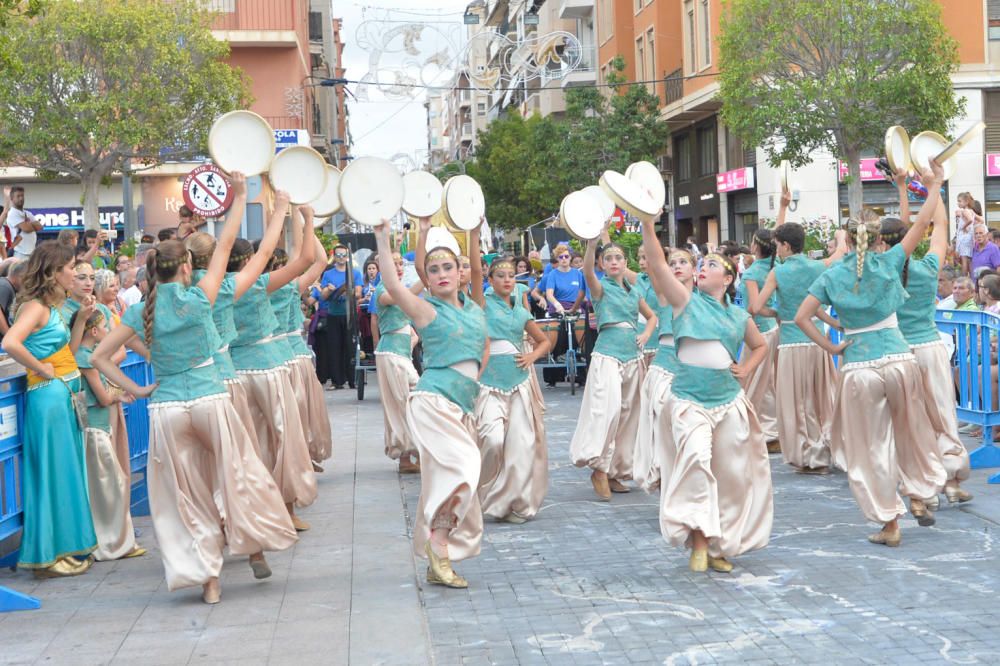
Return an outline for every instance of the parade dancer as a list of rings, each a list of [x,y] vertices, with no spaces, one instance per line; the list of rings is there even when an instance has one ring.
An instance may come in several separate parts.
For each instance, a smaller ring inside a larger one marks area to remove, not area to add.
[[[641,298],[657,315],[659,319],[659,309],[656,305],[657,300],[648,275],[646,255],[644,247],[640,246],[637,251],[637,259],[640,270],[635,279],[636,288],[639,292]],[[644,346],[642,359],[644,371],[647,373],[659,348],[657,336],[651,335]],[[659,330],[659,320],[654,332]],[[640,317],[640,324],[646,323]],[[643,386],[647,385],[644,379]]]
[[[779,339],[779,327],[774,317],[755,314],[752,319],[768,344],[768,355],[753,374],[743,383],[743,387],[758,417],[769,453],[780,453],[775,386],[775,377]],[[772,230],[758,229],[753,236],[750,248],[755,260],[743,273],[738,291],[743,304],[748,310],[756,300],[774,266],[776,250]],[[772,310],[776,306],[773,296],[765,305]]]
[[[745,310],[732,305],[736,268],[728,258],[714,253],[704,256],[693,293],[668,267],[661,249],[644,223],[648,264],[655,291],[673,307],[673,333],[678,359],[669,401],[672,441],[662,459],[660,523],[662,536],[673,545],[691,548],[690,570],[729,572],[734,567],[727,559],[767,545],[773,520],[772,486],[766,446],[754,411],[740,385],[768,355],[767,343]],[[748,350],[737,364],[738,348],[742,341]]]
[[[604,277],[599,279],[595,273],[595,260],[598,240],[588,241],[583,270],[595,307],[598,329],[598,337],[591,356],[580,414],[570,446],[570,458],[577,467],[592,467],[591,481],[595,492],[602,501],[609,501],[612,492],[625,493],[630,489],[621,482],[631,479],[633,474],[633,454],[639,419],[639,393],[643,378],[641,359],[643,347],[655,329],[656,317],[627,275],[627,265],[623,248],[615,244],[606,245],[603,252]],[[642,333],[637,331],[640,311],[647,321]]]
[[[777,225],[773,237],[777,257],[781,260],[768,275],[762,288],[750,305],[750,313],[759,316],[776,316],[779,323],[775,392],[777,407],[777,423],[780,446],[784,461],[801,474],[828,474],[832,460],[830,433],[838,376],[832,359],[803,332],[794,318],[813,281],[846,252],[842,231],[838,233],[837,250],[823,262],[803,255],[806,234],[801,224],[783,222],[792,196],[786,189],[782,196]],[[821,334],[820,321],[837,328],[841,325],[822,308],[808,325]],[[768,304],[772,295],[777,297],[773,308]]]
[[[813,283],[794,320],[815,343],[830,353],[845,355],[832,430],[833,446],[844,455],[850,487],[866,519],[883,524],[882,530],[868,538],[873,543],[898,547],[902,536],[897,520],[906,510],[897,492],[900,481],[911,497],[911,510],[921,525],[933,524],[934,518],[923,502],[941,491],[947,477],[938,452],[935,431],[923,403],[924,391],[919,366],[899,328],[896,313],[907,297],[901,279],[908,258],[922,238],[939,200],[943,174],[941,167],[934,162],[919,178],[928,188],[928,197],[916,221],[901,240],[884,254],[869,252],[869,245],[877,245],[880,228],[877,218],[867,215],[861,220],[851,220],[848,226],[854,250]],[[845,329],[845,340],[836,346],[810,323],[823,304],[833,306]]]
[[[246,383],[252,415],[252,428],[256,431],[262,460],[270,470],[281,492],[296,529],[301,532],[309,529],[309,524],[294,514],[294,507],[307,507],[315,500],[317,492],[316,480],[291,379],[290,363],[293,355],[286,339],[273,334],[279,326],[268,298],[269,294],[299,277],[312,264],[315,250],[312,210],[304,205],[300,210],[304,219],[305,236],[287,265],[273,272],[262,274],[236,303],[233,311],[238,335],[231,345],[230,351],[237,373]],[[253,254],[250,242],[239,238],[234,244],[228,272],[240,272]],[[276,198],[274,215],[284,216],[288,205],[287,193],[279,192]],[[293,227],[300,226],[296,215],[292,220]]]
[[[137,396],[150,396],[149,499],[154,529],[162,554],[169,590],[202,584],[204,601],[212,605],[221,599],[219,579],[226,544],[233,555],[259,555],[265,550],[283,550],[294,544],[297,538],[278,488],[258,456],[215,366],[214,358],[221,345],[211,311],[223,281],[245,202],[245,180],[239,173],[232,176],[240,204],[231,209],[214,255],[197,286],[191,287],[192,271],[191,254],[180,241],[162,241],[146,260],[149,291],[145,301],[128,309],[117,327],[99,344],[91,359],[103,374]],[[113,351],[138,334],[149,349],[157,384],[140,388],[121,372],[112,359]]]
[[[506,522],[520,524],[534,517],[548,489],[548,460],[544,424],[544,403],[537,399],[530,378],[535,361],[549,352],[550,342],[523,304],[524,300],[516,288],[514,262],[510,259],[495,259],[489,270],[490,290],[479,304],[484,308],[489,346],[489,362],[484,368],[479,379],[480,389],[475,412],[482,463],[478,494],[485,515]],[[533,342],[532,349],[526,352],[524,341],[526,332]]]
[[[650,281],[650,303],[657,315],[657,352],[650,364],[640,391],[640,413],[634,460],[634,478],[643,490],[650,492],[660,486],[663,458],[673,445],[671,434],[670,411],[668,402],[672,381],[677,368],[677,359],[673,333],[673,310],[667,301],[657,295]],[[693,289],[695,259],[687,250],[662,248],[664,254],[669,253],[668,265],[675,278],[689,290]],[[647,237],[644,233],[644,243],[658,243],[654,231]]]
[[[953,378],[949,353],[935,324],[937,276],[948,247],[948,224],[943,202],[939,200],[933,223],[933,229],[928,252],[922,260],[906,259],[902,274],[902,284],[909,297],[897,311],[899,327],[919,367],[925,394],[924,403],[935,432],[938,449],[947,476],[944,491],[949,503],[966,502],[972,499],[972,494],[960,487],[961,482],[970,476],[970,458],[958,434]],[[909,215],[906,185],[906,173],[902,172],[895,177],[901,199],[901,219],[884,218],[881,225],[882,250],[891,248],[900,243],[906,234]],[[911,496],[917,491],[904,486],[903,493]]]
[[[424,372],[410,396],[407,408],[407,428],[419,453],[421,469],[421,489],[414,532],[414,551],[429,558],[427,582],[457,588],[466,588],[469,582],[453,571],[450,562],[478,555],[483,531],[483,517],[477,493],[481,464],[473,419],[480,369],[488,360],[485,319],[482,309],[459,288],[459,257],[447,247],[434,247],[427,251],[423,269],[429,294],[425,299],[413,295],[399,280],[392,258],[389,223],[385,221],[376,231],[378,259],[383,282],[388,292],[418,330],[422,340]],[[482,282],[481,267],[472,264],[472,292],[481,298]]]

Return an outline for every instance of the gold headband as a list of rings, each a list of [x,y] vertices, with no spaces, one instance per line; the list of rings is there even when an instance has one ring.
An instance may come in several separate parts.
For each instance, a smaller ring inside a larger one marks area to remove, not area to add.
[[[184,255],[178,258],[169,260],[161,260],[157,254],[156,260],[157,268],[168,269],[176,267],[188,263],[191,258],[190,250],[187,250]]]
[[[456,258],[453,252],[444,248],[433,251],[426,256],[425,263],[429,261],[441,259],[451,259],[455,260]]]
[[[734,273],[736,272],[734,267],[732,263],[729,259],[722,255],[717,253],[711,253],[705,256],[706,261],[712,259],[716,259],[725,265],[728,270]]]
[[[505,268],[516,271],[514,264],[509,260],[498,260],[491,265],[490,270],[491,273],[502,268]]]

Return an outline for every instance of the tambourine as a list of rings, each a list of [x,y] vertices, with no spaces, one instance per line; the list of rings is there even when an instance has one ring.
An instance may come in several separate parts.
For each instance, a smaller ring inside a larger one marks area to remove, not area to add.
[[[311,202],[323,194],[327,184],[328,171],[326,161],[317,151],[307,146],[292,146],[284,149],[276,155],[271,163],[268,176],[274,190],[285,190],[289,195],[289,200],[294,204],[303,204]]]
[[[338,193],[344,212],[352,219],[366,226],[378,226],[385,220],[390,220],[397,215],[402,205],[405,191],[402,177],[397,168],[389,161],[375,157],[362,157],[356,159],[342,172],[338,188]]]
[[[209,134],[208,149],[214,163],[228,173],[239,171],[249,177],[267,172],[275,156],[276,145],[273,130],[264,118],[250,111],[240,110],[230,112],[221,116],[214,122]]]
[[[905,129],[901,126],[896,125],[891,127],[886,131],[885,140],[885,155],[889,165],[893,172],[902,170],[907,172],[912,171],[912,166],[910,154],[910,139]]]
[[[436,176],[426,171],[413,171],[403,175],[404,193],[402,209],[411,216],[419,218],[434,216],[440,209],[442,204],[443,186]]]
[[[561,227],[578,240],[587,241],[598,238],[606,226],[607,220],[603,215],[600,202],[590,193],[582,190],[571,192],[562,199],[558,221],[556,226]]]
[[[910,154],[913,165],[917,170],[922,171],[930,168],[929,163],[932,158],[936,158],[950,147],[948,140],[937,132],[929,131],[923,131],[910,140]],[[953,174],[955,166],[953,160],[938,161],[944,172],[944,180],[948,181]]]
[[[480,185],[471,177],[463,174],[449,178],[444,187],[442,197],[442,209],[449,224],[462,231],[470,231],[476,228],[485,214],[485,199]]]
[[[662,211],[663,201],[654,201],[646,189],[622,174],[614,171],[608,170],[603,173],[599,181],[601,189],[614,201],[616,205],[644,222],[651,222]]]
[[[316,218],[328,218],[341,210],[341,205],[338,190],[341,171],[335,167],[330,165],[326,165],[326,184],[322,193],[316,198],[308,203],[313,207]]]

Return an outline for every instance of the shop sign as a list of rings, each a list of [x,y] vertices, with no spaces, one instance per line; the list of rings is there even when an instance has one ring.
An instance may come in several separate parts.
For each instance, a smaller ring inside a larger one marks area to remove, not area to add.
[[[988,153],[986,156],[986,175],[989,177],[993,177],[1000,176],[1000,153]]]
[[[57,232],[64,229],[73,229],[80,230],[84,228],[84,213],[82,207],[51,208],[38,208],[27,206],[41,224],[44,232]],[[124,229],[124,209],[120,206],[114,207],[99,207],[99,221],[102,228]]]
[[[865,158],[860,161],[860,177],[862,182],[875,181],[885,181],[885,177],[876,167],[879,158]],[[842,183],[848,174],[848,167],[843,161],[838,161],[839,175],[839,179]]]
[[[275,141],[275,152],[277,153],[286,148],[299,145],[310,146],[310,141],[309,132],[305,129],[273,129]]]
[[[747,189],[751,189],[755,187],[755,176],[753,167],[746,167],[717,174],[717,192],[722,193]]]

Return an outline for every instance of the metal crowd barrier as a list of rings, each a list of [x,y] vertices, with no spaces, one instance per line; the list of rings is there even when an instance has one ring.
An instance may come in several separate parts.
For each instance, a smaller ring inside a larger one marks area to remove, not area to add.
[[[24,405],[26,382],[23,373],[0,380],[0,545],[17,538],[23,527],[23,510],[21,494],[21,483],[23,460]],[[131,505],[133,515],[149,515],[145,474],[147,461],[149,426],[146,398],[124,406],[125,419],[129,438],[131,469]],[[131,351],[121,366],[126,375],[141,385],[152,383],[152,367],[140,356]],[[0,586],[0,612],[40,608],[40,602],[34,598]],[[0,559],[0,566],[16,566],[18,550],[14,549]]]

